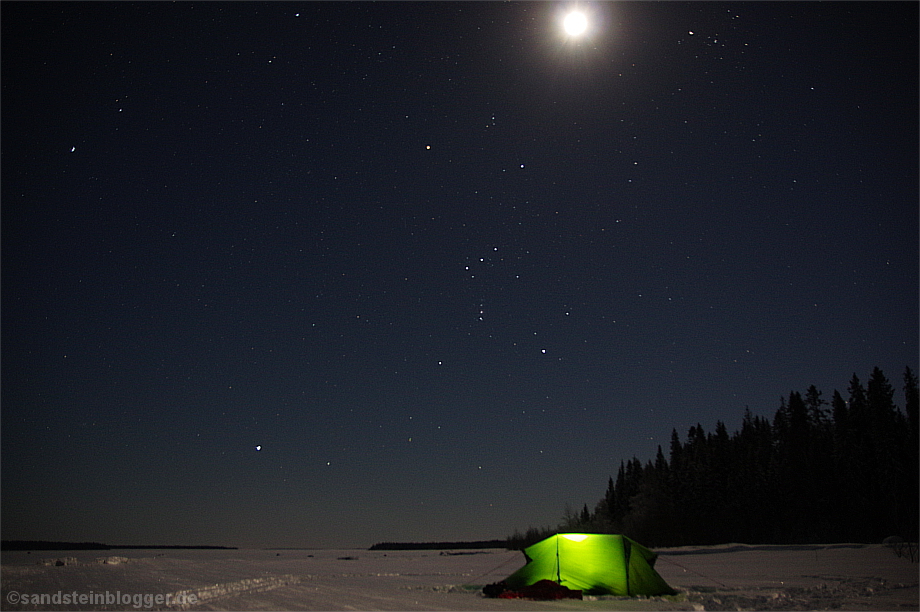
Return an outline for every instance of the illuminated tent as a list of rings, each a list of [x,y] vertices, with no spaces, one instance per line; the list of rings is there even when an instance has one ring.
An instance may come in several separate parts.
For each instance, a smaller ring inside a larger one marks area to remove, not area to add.
[[[503,581],[507,588],[512,590],[531,585],[541,580],[550,580],[570,589],[580,590],[587,594],[624,596],[643,595],[650,596],[676,593],[653,568],[658,555],[625,536],[605,534],[558,534],[541,541],[525,549],[526,564]]]

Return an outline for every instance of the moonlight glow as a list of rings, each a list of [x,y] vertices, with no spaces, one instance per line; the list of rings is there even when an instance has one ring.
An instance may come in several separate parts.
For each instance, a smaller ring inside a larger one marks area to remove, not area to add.
[[[580,12],[571,12],[564,18],[563,25],[566,33],[572,36],[577,36],[583,33],[587,27],[587,20],[584,14]]]

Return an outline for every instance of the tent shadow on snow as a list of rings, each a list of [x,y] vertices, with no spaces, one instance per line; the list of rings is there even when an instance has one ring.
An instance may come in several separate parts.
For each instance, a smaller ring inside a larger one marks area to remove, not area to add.
[[[559,591],[573,590],[592,595],[636,596],[675,595],[676,591],[669,586],[653,567],[658,555],[624,535],[567,533],[554,535],[524,549],[526,564],[501,582],[487,586],[482,590],[487,597],[511,597],[544,598],[530,595],[526,589],[542,581],[552,581],[564,588]],[[552,598],[568,597],[568,594],[558,594]]]

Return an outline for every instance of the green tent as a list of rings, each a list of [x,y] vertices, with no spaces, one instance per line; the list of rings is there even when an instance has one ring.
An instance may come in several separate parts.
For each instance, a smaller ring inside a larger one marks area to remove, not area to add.
[[[541,541],[523,550],[528,563],[505,579],[506,586],[512,590],[531,585],[541,580],[551,580],[570,589],[580,590],[587,594],[601,594],[622,596],[677,594],[653,568],[658,555],[625,536],[605,534],[558,534]]]

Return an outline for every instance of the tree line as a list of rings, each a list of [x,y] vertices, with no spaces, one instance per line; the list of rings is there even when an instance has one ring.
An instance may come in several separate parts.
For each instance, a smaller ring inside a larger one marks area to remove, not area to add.
[[[479,541],[452,541],[430,542],[380,542],[371,546],[368,550],[372,551],[385,550],[460,550],[471,549],[504,548],[507,543],[503,540],[481,540]]]
[[[591,511],[586,504],[579,513],[568,510],[558,528],[531,528],[508,537],[509,547],[521,548],[559,531],[624,534],[648,546],[704,545],[731,542],[774,544],[847,542],[878,542],[894,534],[916,543],[920,518],[920,464],[918,422],[918,378],[908,367],[903,374],[904,412],[895,403],[895,389],[880,369],[875,367],[864,385],[854,373],[845,396],[835,390],[829,402],[813,384],[802,394],[796,391],[782,398],[772,420],[745,411],[740,430],[730,434],[721,420],[710,433],[698,424],[690,428],[684,441],[673,429],[667,458],[659,445],[655,459],[644,464],[636,457],[621,463],[616,477],[610,476],[605,494]]]

